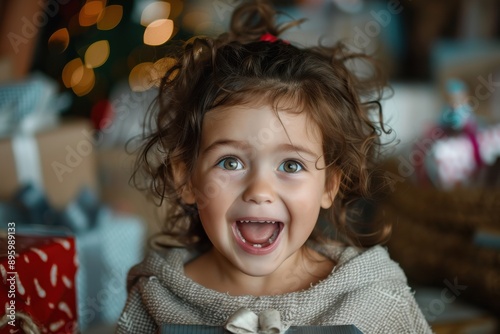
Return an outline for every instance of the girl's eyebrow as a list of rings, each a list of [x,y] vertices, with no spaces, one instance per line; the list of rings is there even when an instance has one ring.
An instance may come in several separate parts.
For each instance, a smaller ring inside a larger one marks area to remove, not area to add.
[[[319,155],[306,147],[299,144],[297,144],[283,143],[278,146],[279,151],[297,153],[300,155],[304,154],[307,155],[315,159]]]
[[[202,153],[206,153],[214,150],[222,146],[230,146],[235,148],[247,150],[252,149],[252,145],[246,141],[234,140],[217,140],[205,148]],[[289,152],[303,154],[311,156],[313,158],[317,158],[318,154],[307,148],[299,144],[283,143],[277,146],[277,150],[281,152]]]
[[[240,149],[246,149],[250,148],[250,146],[246,141],[232,140],[226,139],[228,140],[217,140],[205,148],[202,153],[206,153],[214,150],[221,146],[231,146]]]

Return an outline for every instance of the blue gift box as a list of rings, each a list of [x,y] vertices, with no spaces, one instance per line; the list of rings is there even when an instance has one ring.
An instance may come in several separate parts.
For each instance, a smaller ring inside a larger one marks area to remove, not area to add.
[[[117,214],[108,209],[104,209],[99,213],[95,227],[85,232],[77,234],[76,241],[80,269],[77,276],[79,324],[82,330],[91,325],[102,323],[113,323],[117,321],[124,306],[127,298],[126,285],[126,278],[128,270],[142,259],[145,235],[145,228],[141,220],[133,216]]]

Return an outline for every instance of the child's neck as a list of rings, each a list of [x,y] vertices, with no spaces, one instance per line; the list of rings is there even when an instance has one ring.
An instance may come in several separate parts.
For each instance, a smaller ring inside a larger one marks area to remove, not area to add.
[[[247,275],[238,270],[227,270],[222,268],[227,268],[223,262],[228,260],[223,258],[213,249],[199,257],[185,266],[185,274],[199,284],[211,289],[234,296],[241,295],[267,296],[288,293],[307,289],[326,278],[333,269],[334,263],[322,255],[313,250],[308,249],[304,246],[300,252],[287,260],[287,262],[270,275],[262,277],[255,277]]]

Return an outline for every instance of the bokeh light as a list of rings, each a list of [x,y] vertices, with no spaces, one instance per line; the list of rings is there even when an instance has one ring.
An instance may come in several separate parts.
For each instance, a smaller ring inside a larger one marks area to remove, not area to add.
[[[90,92],[93,88],[95,84],[95,75],[93,69],[85,66],[80,58],[76,58],[67,63],[63,69],[62,74],[62,78],[64,85],[68,88],[72,88],[74,92],[77,96],[81,96],[85,95]]]
[[[72,81],[73,75],[77,69],[83,66],[83,62],[80,58],[76,58],[67,63],[63,69],[62,73],[62,77],[63,83],[67,89],[72,87]]]
[[[145,91],[153,87],[154,83],[153,81],[154,65],[152,62],[145,62],[137,65],[132,69],[129,75],[129,85],[132,91],[140,92]]]
[[[98,20],[97,24],[97,28],[101,30],[110,30],[116,27],[120,22],[123,16],[123,7],[120,5],[112,5],[104,8]]]
[[[97,23],[98,20],[101,15],[105,5],[102,1],[94,0],[95,1],[90,1],[83,5],[79,13],[79,24],[82,26],[91,26]]]
[[[177,18],[182,12],[184,7],[184,1],[182,0],[171,0],[167,1],[170,3],[170,14],[169,18],[173,20]]]
[[[95,75],[93,69],[82,65],[74,71],[71,79],[71,83],[73,91],[77,96],[83,96],[89,93],[93,88],[95,84]]]
[[[85,63],[87,67],[96,68],[104,64],[108,58],[110,53],[110,48],[108,40],[102,40],[94,43],[90,45],[87,49],[85,53]]]
[[[171,8],[170,3],[161,1],[157,1],[150,4],[143,9],[141,16],[141,25],[146,27],[155,21],[163,19],[167,19],[169,17]]]
[[[151,79],[154,85],[158,87],[160,84],[162,79],[167,71],[178,62],[173,58],[169,57],[165,57],[156,61],[153,65],[151,73]],[[171,75],[175,76],[175,72]]]
[[[145,30],[143,39],[145,44],[153,46],[157,46],[163,44],[168,41],[173,34],[174,30],[174,22],[169,19],[161,19],[153,22],[148,25]]]
[[[48,44],[49,50],[54,53],[61,53],[65,51],[69,45],[70,39],[69,33],[67,28],[63,28],[56,31],[49,37]]]

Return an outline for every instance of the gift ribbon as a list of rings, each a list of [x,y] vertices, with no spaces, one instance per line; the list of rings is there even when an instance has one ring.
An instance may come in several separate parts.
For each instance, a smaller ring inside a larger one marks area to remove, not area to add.
[[[473,154],[474,160],[476,164],[476,168],[479,168],[483,166],[483,162],[481,157],[480,146],[478,141],[477,134],[475,128],[471,125],[464,127],[464,132],[467,137],[470,141],[473,149]]]
[[[228,331],[234,334],[276,334],[283,333],[290,327],[281,323],[280,314],[276,309],[267,309],[262,311],[258,315],[246,308],[240,308],[228,319],[224,327]]]
[[[0,86],[0,137],[11,136],[16,133],[34,133],[46,128],[54,126],[58,122],[59,114],[70,106],[71,102],[71,95],[67,92],[60,94],[58,83],[48,76],[40,73],[34,73],[24,80],[17,82],[11,82]]]
[[[27,225],[35,224],[49,226],[59,226],[68,227],[73,232],[77,234],[90,229],[95,225],[99,214],[104,208],[100,203],[94,193],[90,190],[86,188],[82,189],[76,198],[62,210],[55,210],[49,203],[45,195],[40,188],[30,183],[20,189],[13,199],[8,202],[0,202],[0,219],[5,222],[10,221],[15,221],[20,224]]]
[[[29,314],[26,314],[18,311],[15,315],[16,321],[21,323],[20,329],[22,329],[22,333],[29,334],[40,334],[41,332],[40,330]],[[11,319],[5,314],[0,320],[0,329],[11,325],[7,325]],[[11,329],[9,333],[16,333],[20,330],[19,329]]]
[[[22,185],[31,184],[43,190],[43,180],[40,163],[40,156],[36,140],[33,135],[27,134],[21,134],[19,135],[15,135],[12,139],[12,147],[17,173],[18,182]]]

